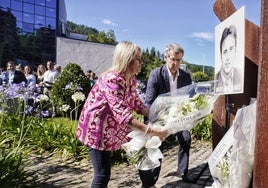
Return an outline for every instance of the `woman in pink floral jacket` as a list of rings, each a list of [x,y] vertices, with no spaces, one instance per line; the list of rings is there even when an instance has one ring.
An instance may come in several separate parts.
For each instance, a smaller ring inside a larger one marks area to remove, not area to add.
[[[110,179],[111,169],[111,160],[110,155],[112,151],[121,149],[121,145],[129,141],[127,135],[131,130],[131,128],[139,129],[147,134],[158,136],[163,140],[167,136],[167,132],[159,129],[149,127],[143,123],[133,118],[132,114],[134,110],[139,114],[148,115],[148,109],[139,97],[136,88],[136,76],[141,70],[142,63],[141,58],[142,53],[141,48],[134,43],[123,41],[116,46],[113,59],[113,66],[99,77],[97,81],[92,88],[84,105],[79,119],[77,131],[77,136],[80,141],[89,147],[89,154],[94,170],[94,178],[91,187],[94,188],[106,188]]]

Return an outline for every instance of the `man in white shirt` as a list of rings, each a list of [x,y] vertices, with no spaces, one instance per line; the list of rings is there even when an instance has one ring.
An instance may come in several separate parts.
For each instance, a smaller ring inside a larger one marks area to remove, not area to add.
[[[151,71],[147,84],[145,102],[149,108],[158,96],[165,93],[174,91],[179,88],[192,84],[192,80],[190,74],[180,68],[180,64],[184,55],[184,49],[179,45],[175,43],[171,43],[166,47],[165,52],[165,59],[166,63],[162,66],[158,67]],[[189,131],[183,130],[175,134],[179,146],[178,151],[178,162],[177,175],[181,177],[184,182],[190,183],[194,183],[196,180],[188,173],[189,159],[189,155],[191,144],[191,136]],[[160,173],[161,165],[153,169],[147,170],[139,170],[140,178],[144,187],[153,187],[158,179]]]
[[[44,74],[43,84],[44,86],[44,94],[48,95],[49,94],[49,90],[50,90],[57,77],[58,77],[59,73],[58,71],[54,69],[54,63],[52,61],[48,61],[47,64],[47,70]]]
[[[48,61],[47,64],[47,70],[44,74],[44,78],[43,82],[46,83],[48,83],[53,84],[54,82],[58,76],[59,75],[58,71],[54,69],[54,63],[52,61]]]

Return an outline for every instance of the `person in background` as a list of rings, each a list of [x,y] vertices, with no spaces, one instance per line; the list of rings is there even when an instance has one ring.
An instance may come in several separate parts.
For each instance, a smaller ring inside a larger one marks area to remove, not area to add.
[[[6,70],[2,67],[0,67],[0,75]]]
[[[44,89],[44,83],[43,85],[44,75],[45,71],[46,73],[46,68],[43,64],[39,64],[37,68],[36,77],[37,75],[36,82],[36,88],[38,93],[42,94]]]
[[[126,135],[133,129],[137,129],[147,134],[160,137],[163,140],[167,135],[167,131],[163,131],[159,129],[150,127],[142,122],[139,121],[133,117],[133,111],[135,111],[139,114],[148,115],[148,109],[144,103],[139,98],[136,88],[136,76],[141,70],[142,63],[141,58],[142,53],[140,47],[133,43],[124,41],[117,44],[115,48],[112,67],[100,76],[90,91],[87,99],[84,105],[80,115],[76,134],[78,139],[89,148],[89,154],[94,170],[94,177],[91,186],[93,188],[107,188],[111,173],[111,151],[120,150],[122,145],[130,140]]]
[[[44,78],[44,73],[46,72],[46,68],[43,64],[39,64],[41,65],[38,65],[37,70],[37,80],[36,82],[38,85],[39,86],[43,85],[39,83],[42,83]]]
[[[2,85],[2,73],[4,72],[4,68],[2,67],[0,67],[0,85]]]
[[[31,87],[35,87],[36,85],[36,76],[37,75],[33,74],[32,68],[28,65],[27,64],[24,68],[24,74],[27,80],[27,86]]]
[[[27,80],[23,72],[19,71],[18,71],[15,69],[16,65],[13,61],[8,61],[7,64],[6,72],[5,70],[2,74],[2,85],[6,85],[17,84],[24,82],[26,84],[27,84]]]
[[[56,65],[58,64],[54,65],[54,69],[58,71],[59,75],[61,73],[62,69],[61,65]]]
[[[58,77],[59,73],[58,71],[54,69],[54,63],[52,61],[48,61],[47,64],[47,69],[44,74],[44,77],[43,82],[46,83],[53,84],[57,77]]]
[[[221,61],[222,62],[220,70],[217,72],[215,78],[216,82],[215,91],[217,93],[224,93],[237,92],[242,91],[242,75],[239,70],[239,69],[234,66],[236,57],[237,35],[236,27],[232,25],[230,27],[226,27],[223,31],[220,43],[220,47]]]
[[[95,83],[95,82],[97,78],[96,79],[96,74],[93,72],[92,71],[89,75],[90,84],[91,88],[92,88]]]
[[[89,78],[90,78],[90,74],[92,73],[92,70],[87,70],[87,72],[85,74],[86,77]]]
[[[190,74],[180,69],[180,64],[184,55],[184,49],[179,45],[175,43],[170,43],[166,48],[164,54],[165,64],[152,70],[149,77],[147,84],[145,100],[146,106],[150,107],[154,101],[159,95],[164,93],[171,92],[179,88],[192,84],[192,80]],[[175,135],[179,145],[178,154],[178,163],[177,174],[182,177],[183,181],[191,183],[194,182],[194,179],[188,175],[189,155],[190,148],[191,144],[191,136],[188,130],[178,132]],[[151,170],[145,171],[139,170],[140,177],[143,183],[143,187],[153,187],[158,179],[159,174],[161,169],[161,164],[159,167]]]
[[[23,68],[22,70],[21,64],[17,64],[19,65],[16,65],[16,70],[19,71],[23,72]]]
[[[88,79],[90,83],[91,80],[91,74],[94,72],[91,70],[87,70],[87,73],[86,71],[85,75]],[[91,87],[91,82],[90,85]]]
[[[59,72],[58,71],[54,69],[54,63],[52,61],[48,61],[47,64],[47,69],[45,73],[44,74],[44,78],[42,83],[40,84],[43,84],[44,88],[44,94],[45,94],[49,96],[50,90],[52,86],[52,85],[55,81],[59,74]]]

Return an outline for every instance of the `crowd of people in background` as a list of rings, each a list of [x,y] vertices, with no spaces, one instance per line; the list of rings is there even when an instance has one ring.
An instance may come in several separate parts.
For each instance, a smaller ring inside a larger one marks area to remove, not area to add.
[[[62,71],[62,69],[61,65],[56,64],[52,61],[47,61],[47,63],[45,64],[40,64],[37,66],[37,70],[34,70],[31,65],[26,65],[22,68],[21,64],[17,64],[13,61],[8,61],[6,65],[6,68],[1,67],[0,70],[0,85],[5,86],[22,83],[24,82],[26,87],[36,88],[39,92],[45,94],[49,96],[49,92],[52,87],[53,84]],[[85,76],[89,79],[89,83],[91,87],[93,86],[97,78],[96,74],[92,70],[88,70],[85,72]]]

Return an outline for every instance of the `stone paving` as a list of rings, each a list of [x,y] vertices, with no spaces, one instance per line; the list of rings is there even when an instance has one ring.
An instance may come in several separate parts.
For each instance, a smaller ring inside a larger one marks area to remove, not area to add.
[[[159,179],[156,185],[157,188],[202,188],[207,186],[209,187],[213,182],[207,163],[207,159],[212,151],[212,144],[208,142],[193,141],[190,153],[190,158],[189,171],[198,181],[194,184],[184,183],[180,178],[175,175],[175,172],[177,168],[177,145],[163,152],[164,156],[162,167]],[[68,161],[67,163],[61,163],[60,160],[51,159],[51,157],[43,158],[36,157],[32,160],[32,164],[29,168],[34,171],[38,172],[38,184],[33,187],[48,188],[60,187],[65,188],[89,188],[92,180],[93,173],[93,169],[90,162],[86,160],[79,162]],[[137,169],[132,165],[123,162],[122,164],[112,167],[112,172],[111,179],[109,183],[109,188],[140,188],[141,184]]]

